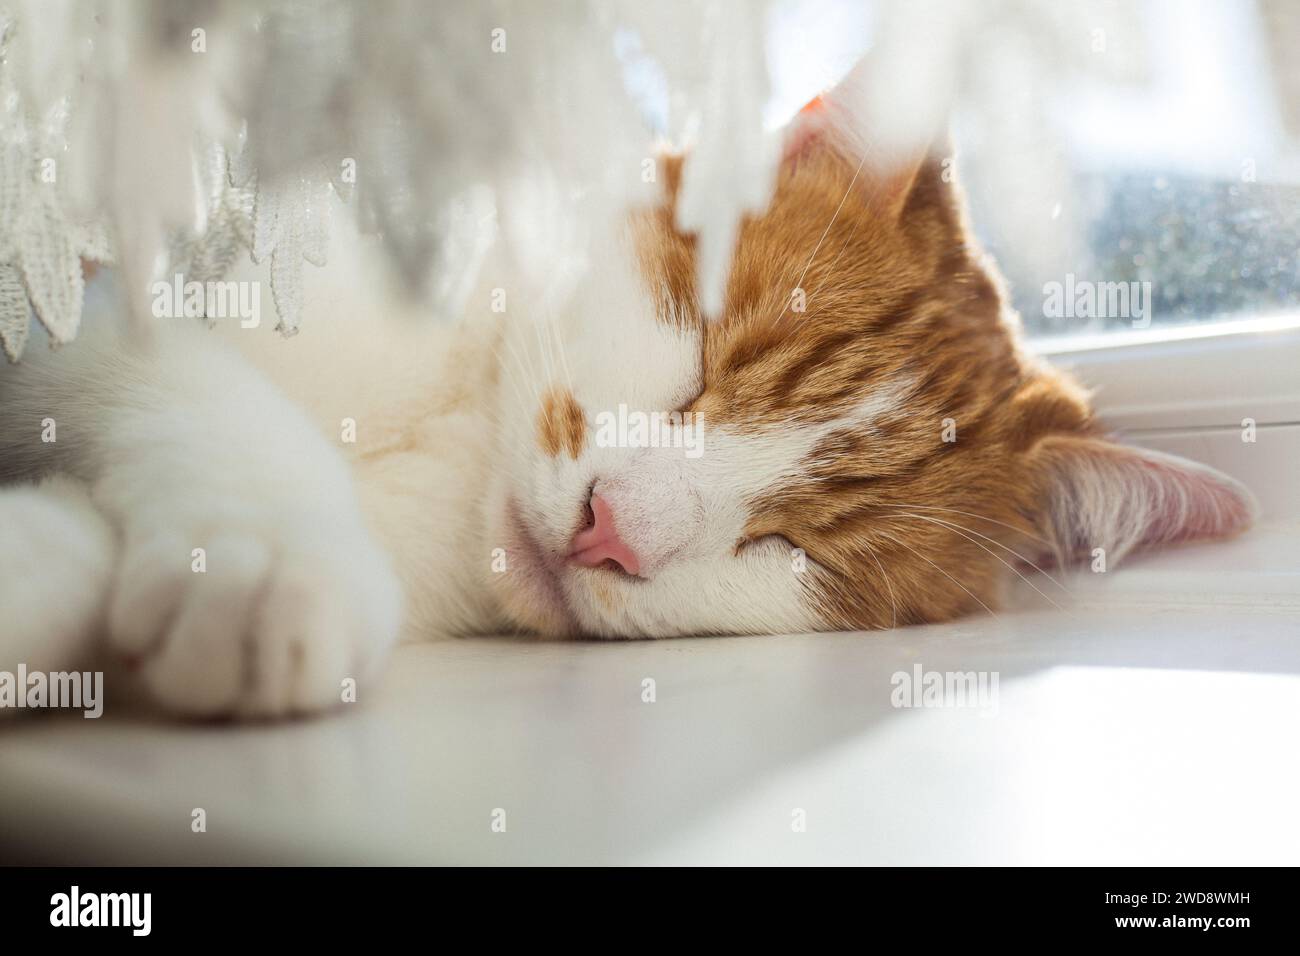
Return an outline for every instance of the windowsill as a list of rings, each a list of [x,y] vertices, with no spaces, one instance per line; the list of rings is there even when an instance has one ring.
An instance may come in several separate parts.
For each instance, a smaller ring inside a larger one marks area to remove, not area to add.
[[[1166,326],[1074,335],[1048,336],[1029,340],[1030,347],[1039,354],[1053,356],[1136,346],[1199,340],[1238,335],[1288,331],[1300,329],[1300,314],[1286,313],[1281,315],[1239,319],[1227,319],[1186,325]]]
[[[1178,610],[1200,607],[1300,610],[1300,521],[1281,519],[1264,521],[1233,540],[1189,543],[1146,554],[1131,555],[1119,568],[1096,574],[1086,567],[1072,572],[1064,579],[1052,572],[1069,594],[1029,570],[1023,573],[1038,588],[1066,610],[1107,608],[1162,607]],[[1019,608],[1048,606],[1044,598],[1027,585],[1017,580],[1012,603]]]
[[[1244,418],[1260,425],[1300,422],[1300,315],[1283,315],[1175,328],[1121,331],[1108,334],[1031,341],[1033,349],[1074,373],[1095,392],[1097,410],[1118,429],[1240,427]]]
[[[1032,341],[1030,347],[1072,373],[1093,392],[1093,403],[1102,420],[1121,438],[1208,464],[1239,479],[1258,496],[1268,518],[1300,520],[1300,498],[1295,494],[1294,479],[1300,468],[1300,315],[1287,314],[1196,325]]]
[[[677,864],[746,863],[1262,865],[1294,862],[1300,850],[1295,761],[1281,758],[1296,732],[1294,699],[1300,691],[1296,538],[1283,526],[1266,526],[1230,543],[1179,548],[1067,582],[1077,600],[1063,610],[983,612],[950,624],[863,633],[618,642],[537,642],[484,638],[401,646],[384,679],[350,712],[314,721],[265,725],[175,725],[107,713],[101,721],[65,715],[14,722],[0,736],[0,854],[11,860],[89,863]],[[899,709],[890,702],[896,674],[926,671],[997,673],[1000,693],[995,709]],[[194,806],[207,810],[210,833],[190,832]],[[806,810],[807,832],[791,834],[792,807]],[[641,698],[646,675],[656,681],[657,702]],[[496,807],[508,814],[506,833],[493,831]],[[1251,806],[1246,818],[1223,808]]]

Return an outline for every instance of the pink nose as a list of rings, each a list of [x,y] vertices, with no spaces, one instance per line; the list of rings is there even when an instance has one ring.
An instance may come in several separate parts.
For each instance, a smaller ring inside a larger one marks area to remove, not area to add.
[[[639,561],[633,550],[621,540],[617,531],[612,510],[607,502],[600,495],[592,495],[590,502],[592,522],[574,537],[570,548],[569,560],[581,566],[595,567],[612,560],[631,576],[639,573]]]

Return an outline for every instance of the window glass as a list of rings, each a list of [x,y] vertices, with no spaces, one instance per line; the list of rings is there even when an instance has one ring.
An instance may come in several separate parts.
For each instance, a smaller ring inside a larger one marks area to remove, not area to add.
[[[947,80],[929,85],[950,97],[955,166],[968,198],[977,235],[1002,269],[1029,336],[1047,338],[1300,314],[1300,4],[1290,0],[1146,0],[1070,3],[981,0],[949,4],[901,4],[852,0],[776,0],[768,7],[769,126],[781,126],[808,99],[830,86],[870,48],[882,49],[890,36],[907,69],[923,68]],[[665,99],[653,68],[640,61],[641,79],[629,78],[653,125],[662,126]],[[900,83],[895,95],[904,109],[924,109],[916,84]]]

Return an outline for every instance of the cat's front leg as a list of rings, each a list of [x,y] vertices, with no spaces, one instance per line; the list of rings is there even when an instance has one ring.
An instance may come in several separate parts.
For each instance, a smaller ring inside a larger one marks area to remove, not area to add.
[[[94,445],[93,498],[122,532],[122,555],[108,610],[109,647],[131,661],[152,698],[174,712],[199,716],[274,716],[319,711],[356,698],[351,692],[376,674],[397,634],[401,616],[400,590],[387,559],[363,524],[346,464],[300,413],[259,374],[208,336],[170,336],[149,357],[126,360],[146,364],[141,374],[129,376],[102,415]]]
[[[92,503],[84,483],[59,475],[34,484],[0,488],[0,670],[12,671],[24,663],[30,673],[83,669],[92,659],[94,638],[101,625],[104,603],[110,587],[116,547],[112,530]],[[0,716],[13,712],[0,707]]]

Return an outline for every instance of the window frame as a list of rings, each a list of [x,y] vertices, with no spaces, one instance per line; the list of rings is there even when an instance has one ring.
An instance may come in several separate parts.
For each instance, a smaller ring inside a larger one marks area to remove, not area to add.
[[[1300,313],[1278,316],[1207,323],[1191,326],[1114,332],[1082,337],[1028,340],[1031,351],[1070,371],[1094,392],[1094,406],[1108,425],[1123,430],[1165,430],[1207,428],[1242,428],[1246,418],[1261,426],[1300,424]]]
[[[1093,404],[1105,424],[1122,440],[1180,455],[1213,466],[1241,480],[1260,500],[1264,520],[1290,522],[1300,521],[1300,498],[1295,483],[1300,471],[1300,313],[1272,317],[1223,321],[1194,326],[1115,332],[1069,339],[1029,340],[1030,350],[1072,373],[1093,392]],[[1247,437],[1246,419],[1255,427]]]

